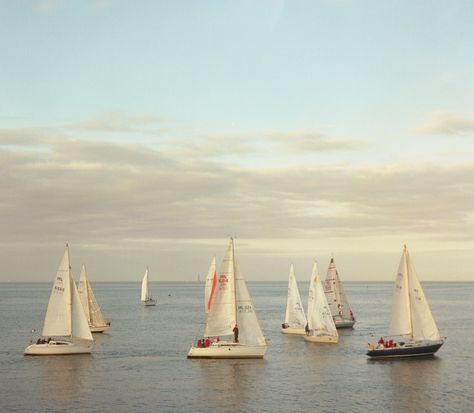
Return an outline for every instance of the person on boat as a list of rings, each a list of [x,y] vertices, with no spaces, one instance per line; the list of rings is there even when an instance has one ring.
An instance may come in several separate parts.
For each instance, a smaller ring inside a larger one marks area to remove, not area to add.
[[[283,323],[282,326],[283,329],[285,329],[289,327],[289,324],[287,323]]]
[[[205,342],[205,347],[209,347],[211,343],[208,337],[207,339],[206,337]]]
[[[377,348],[385,348],[385,341],[383,337],[381,337],[378,342],[378,344]]]
[[[305,326],[305,331],[306,335],[309,335],[310,329],[309,330],[309,326],[308,322]]]
[[[233,327],[234,338],[234,342],[236,343],[240,342],[238,341],[238,337],[239,331],[238,326],[236,323],[234,329]]]

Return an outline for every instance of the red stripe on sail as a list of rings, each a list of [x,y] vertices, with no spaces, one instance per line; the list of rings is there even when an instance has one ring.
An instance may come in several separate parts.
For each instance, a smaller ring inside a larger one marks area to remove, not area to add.
[[[208,310],[212,309],[211,308],[211,305],[214,292],[215,292],[215,288],[217,283],[217,276],[216,271],[214,274],[211,291],[210,294],[208,302]]]

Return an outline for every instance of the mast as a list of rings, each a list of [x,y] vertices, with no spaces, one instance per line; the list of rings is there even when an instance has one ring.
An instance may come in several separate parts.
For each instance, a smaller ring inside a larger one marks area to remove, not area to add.
[[[236,274],[235,267],[236,269],[235,262],[234,243],[234,239],[235,238],[231,237],[232,251],[232,259],[233,271],[234,277],[233,275],[234,291],[234,310],[235,324],[237,324],[237,305],[236,288],[236,284],[235,280],[236,276],[234,275]]]

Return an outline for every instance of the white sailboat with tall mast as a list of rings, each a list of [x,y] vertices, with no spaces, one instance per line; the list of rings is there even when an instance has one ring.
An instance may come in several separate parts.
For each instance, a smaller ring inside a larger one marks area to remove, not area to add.
[[[336,267],[334,259],[332,256],[329,264],[326,279],[324,285],[324,289],[326,296],[335,324],[337,328],[352,328],[356,321],[351,309]]]
[[[304,338],[305,341],[322,343],[338,343],[338,333],[320,279],[317,263],[315,261],[313,268],[310,284],[308,299],[308,331]]]
[[[111,323],[105,321],[100,307],[98,304],[89,281],[87,275],[85,265],[82,266],[78,286],[78,291],[90,329],[92,333],[101,333],[111,327]]]
[[[91,353],[93,346],[93,338],[80,299],[76,286],[71,273],[68,244],[66,246],[64,254],[58,268],[49,300],[41,336],[35,344],[30,344],[24,351],[24,355],[63,355]]]
[[[444,341],[441,337],[420,283],[406,246],[405,244],[399,266],[393,294],[391,310],[391,318],[388,331],[388,337],[395,337],[395,340],[381,338],[378,344],[369,344],[368,356],[372,358],[383,358],[423,356],[431,356],[441,347]]]
[[[289,273],[288,292],[287,303],[284,324],[283,322],[281,332],[285,334],[304,335],[307,322],[295,275],[293,264],[291,264]]]
[[[214,295],[214,292],[217,285],[216,261],[215,255],[211,261],[209,269],[206,277],[205,284],[205,292],[204,303],[206,315],[208,313],[211,307],[212,301],[210,298]]]
[[[187,358],[263,358],[267,347],[265,338],[262,333],[246,284],[234,254],[234,240],[231,238],[226,254],[223,260],[217,281],[218,285],[209,299],[212,303],[208,312],[204,335],[205,339],[199,340],[197,346],[193,345],[188,353]]]
[[[141,300],[144,306],[156,306],[156,300],[151,297],[149,290],[149,280],[148,271],[149,273],[148,267],[145,272],[144,276],[142,280],[141,293]]]

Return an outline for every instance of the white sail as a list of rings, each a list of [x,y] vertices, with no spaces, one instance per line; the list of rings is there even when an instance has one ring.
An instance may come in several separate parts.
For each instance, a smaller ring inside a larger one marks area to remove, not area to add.
[[[207,314],[212,304],[212,299],[210,300],[211,294],[213,297],[213,294],[217,285],[216,261],[215,255],[211,262],[206,279],[205,284],[205,297],[204,301],[205,311]]]
[[[324,285],[324,291],[332,314],[336,321],[353,320],[352,312],[348,301],[344,291],[343,286],[335,265],[334,258],[331,258]]]
[[[72,337],[77,338],[93,341],[93,338],[90,330],[88,321],[85,313],[74,281],[71,274],[69,275],[71,288],[72,308],[71,314],[72,332]]]
[[[311,280],[308,302],[308,326],[311,335],[328,335],[337,337],[338,333],[323,289],[318,271],[317,270],[317,264],[315,263]]]
[[[147,268],[142,281],[141,294],[141,301],[146,301],[150,298],[149,294],[148,279],[148,268]]]
[[[99,305],[98,304],[89,281],[87,275],[86,270],[83,264],[81,271],[79,283],[78,287],[78,291],[86,316],[88,322],[90,326],[105,326],[106,323]]]
[[[237,314],[237,322],[239,330],[239,342],[247,344],[252,344],[265,345],[266,343],[257,318],[254,309],[247,287],[238,263],[234,257],[235,271],[236,306]]]
[[[68,246],[66,246],[64,254],[57,271],[56,277],[52,289],[45,318],[42,332],[42,336],[71,336],[72,331],[71,318],[71,292],[69,251]]]
[[[235,290],[234,258],[233,249],[233,240],[230,241],[226,254],[222,262],[221,267],[214,292],[210,299],[212,299],[212,304],[207,317],[207,321],[204,333],[205,337],[214,336],[229,335],[233,333],[233,329],[236,323]]]
[[[398,271],[392,303],[392,310],[389,331],[389,335],[401,335],[407,338],[415,340],[440,340],[441,338],[437,327],[417,276],[406,246],[403,251],[401,260]]]
[[[294,272],[293,264],[291,264],[290,269],[288,287],[288,294],[286,310],[285,317],[285,323],[294,328],[304,328],[307,322],[302,303]]]

